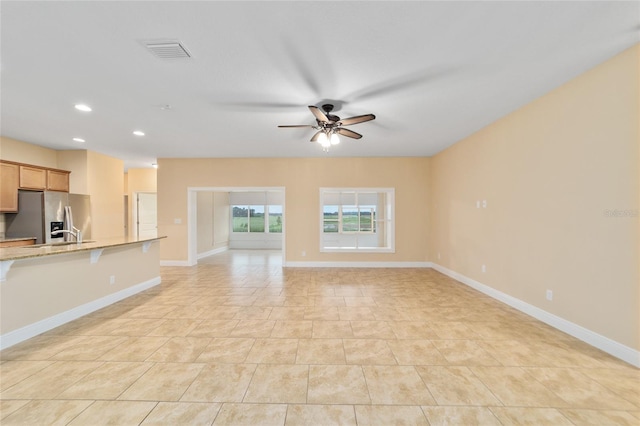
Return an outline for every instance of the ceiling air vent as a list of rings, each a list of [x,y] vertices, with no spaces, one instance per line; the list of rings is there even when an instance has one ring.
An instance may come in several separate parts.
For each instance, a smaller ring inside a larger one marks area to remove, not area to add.
[[[143,42],[146,48],[155,56],[161,59],[187,59],[191,57],[191,55],[187,50],[180,42],[176,41],[162,42],[151,41]]]

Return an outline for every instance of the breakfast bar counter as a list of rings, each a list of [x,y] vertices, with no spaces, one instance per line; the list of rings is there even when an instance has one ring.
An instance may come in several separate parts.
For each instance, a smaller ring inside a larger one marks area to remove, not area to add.
[[[143,239],[123,237],[85,241],[79,244],[74,242],[0,248],[0,350],[8,347],[159,284],[161,280],[160,275],[159,244],[162,237]]]

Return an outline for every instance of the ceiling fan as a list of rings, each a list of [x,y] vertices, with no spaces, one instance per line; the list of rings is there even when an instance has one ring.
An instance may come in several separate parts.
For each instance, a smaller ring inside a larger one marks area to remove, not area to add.
[[[343,119],[331,113],[334,108],[333,104],[322,104],[322,111],[317,106],[310,106],[308,107],[316,119],[317,125],[279,125],[280,128],[304,128],[308,127],[318,130],[311,139],[310,142],[318,142],[326,153],[331,145],[335,145],[339,143],[338,135],[340,135],[355,139],[360,139],[363,135],[343,127],[368,121],[375,120],[375,115],[371,114],[361,115]]]

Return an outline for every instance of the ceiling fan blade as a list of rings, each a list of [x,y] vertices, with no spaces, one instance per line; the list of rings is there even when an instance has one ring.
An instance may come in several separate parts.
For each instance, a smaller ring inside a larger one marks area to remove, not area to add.
[[[338,128],[334,130],[334,131],[339,134],[350,138],[358,139],[362,138],[362,135],[356,132],[352,131],[348,129],[340,128]]]
[[[310,106],[308,107],[317,120],[323,122],[329,122],[329,120],[325,114],[318,108],[315,106]]]
[[[322,131],[323,130],[319,131],[315,134],[314,135],[310,140],[310,142],[316,142],[321,134],[324,132]]]
[[[373,120],[376,118],[375,115],[371,114],[368,114],[364,115],[356,116],[340,120],[341,125],[345,126],[346,125],[351,125],[364,122]]]
[[[309,125],[278,125],[279,128],[312,128],[315,126]]]

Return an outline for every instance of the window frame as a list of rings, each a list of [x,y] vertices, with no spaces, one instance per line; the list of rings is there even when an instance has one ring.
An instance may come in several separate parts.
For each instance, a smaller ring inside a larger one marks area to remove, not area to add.
[[[337,253],[351,252],[362,253],[395,253],[395,188],[366,188],[362,187],[352,188],[328,188],[322,187],[319,192],[319,206],[320,216],[319,237],[320,252]],[[343,207],[356,208],[358,213],[358,231],[343,230]],[[385,210],[383,215],[377,208],[365,207],[371,204],[359,204],[359,194],[370,194],[372,193],[384,194],[384,204],[380,207]],[[358,245],[358,236],[375,236],[380,230],[384,230],[385,234],[380,237],[385,239],[383,247],[363,247]],[[328,221],[337,223],[337,232],[325,232],[325,206],[338,206],[338,219]],[[353,237],[355,241],[355,247],[326,246],[324,235],[335,235],[339,240],[341,236]],[[340,197],[344,194],[353,194],[355,203],[328,202],[324,202],[329,194]],[[362,230],[361,217],[363,210],[371,216],[370,229]]]

